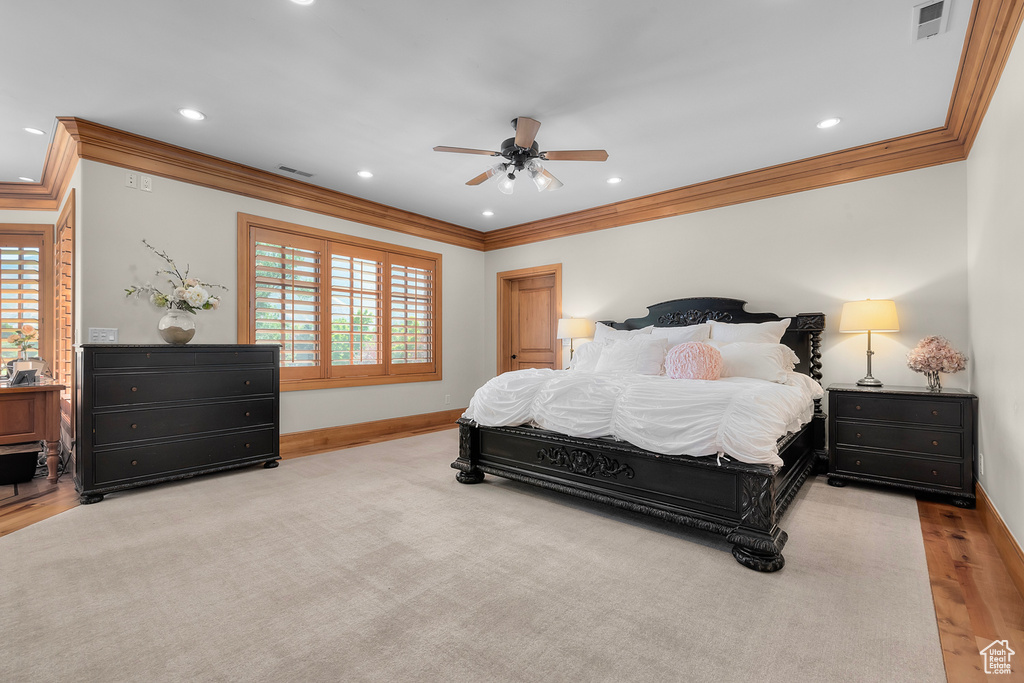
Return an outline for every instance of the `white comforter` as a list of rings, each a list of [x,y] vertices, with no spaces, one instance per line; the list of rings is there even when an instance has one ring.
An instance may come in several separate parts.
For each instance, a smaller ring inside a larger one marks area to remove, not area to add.
[[[738,377],[715,380],[679,380],[661,376],[590,373],[567,370],[530,369],[505,373],[489,381],[475,393],[464,416],[486,426],[508,426],[528,424],[569,435],[590,438],[610,436],[655,452],[674,455],[727,455],[744,462],[783,465],[778,455],[777,439],[812,419],[813,399],[823,397],[822,387],[806,375],[791,372],[785,384]]]

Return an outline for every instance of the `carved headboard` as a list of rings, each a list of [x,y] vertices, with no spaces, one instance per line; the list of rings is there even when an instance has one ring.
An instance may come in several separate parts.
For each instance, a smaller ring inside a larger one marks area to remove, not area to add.
[[[616,329],[631,330],[649,326],[664,327],[686,326],[703,323],[709,320],[732,323],[754,323],[780,320],[787,317],[793,319],[781,342],[793,348],[800,360],[796,370],[807,374],[817,381],[821,381],[821,337],[825,327],[825,315],[821,313],[802,313],[790,316],[782,316],[772,313],[758,313],[745,311],[746,302],[738,299],[710,297],[690,297],[659,303],[648,307],[648,314],[640,318],[631,318],[622,322],[600,321]]]

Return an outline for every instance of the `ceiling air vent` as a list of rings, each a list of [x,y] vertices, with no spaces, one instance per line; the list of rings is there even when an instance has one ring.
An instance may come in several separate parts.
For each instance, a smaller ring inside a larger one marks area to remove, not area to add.
[[[914,6],[914,40],[919,41],[932,37],[946,31],[951,0],[934,0]]]
[[[302,171],[283,165],[279,165],[277,169],[288,173],[306,178],[311,178],[314,174]]]

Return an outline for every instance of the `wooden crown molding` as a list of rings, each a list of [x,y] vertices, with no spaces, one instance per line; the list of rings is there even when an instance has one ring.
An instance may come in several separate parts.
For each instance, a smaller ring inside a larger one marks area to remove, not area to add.
[[[0,183],[0,210],[45,210],[56,211],[69,185],[78,160],[77,143],[64,127],[58,125],[53,138],[48,148],[40,181],[36,183]]]
[[[485,233],[290,179],[222,159],[72,117],[62,117],[48,152],[40,184],[0,183],[0,209],[57,210],[78,158],[88,159],[467,248],[488,251],[680,215],[964,160],[970,151],[1024,17],[1024,0],[975,0],[944,127],[679,188]]]
[[[484,234],[486,251],[685,214],[912,170],[966,159],[995,89],[1024,16],[1024,0],[975,0],[945,125],[941,128],[662,192],[564,215],[500,229]]]
[[[191,150],[73,117],[62,117],[57,120],[78,143],[78,153],[81,158],[100,162],[296,208],[459,246],[477,249],[482,248],[482,235],[477,231],[385,205],[309,184]]]

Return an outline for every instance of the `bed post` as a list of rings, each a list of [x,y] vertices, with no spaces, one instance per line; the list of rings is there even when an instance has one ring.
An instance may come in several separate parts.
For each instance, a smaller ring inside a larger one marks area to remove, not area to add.
[[[459,455],[456,461],[452,463],[451,467],[459,470],[456,476],[457,481],[464,484],[474,484],[482,482],[485,474],[477,466],[477,459],[476,455],[479,451],[479,431],[475,422],[461,418],[458,420],[459,430]]]
[[[727,541],[734,544],[732,554],[740,564],[760,572],[776,572],[784,566],[785,560],[781,552],[788,539],[787,533],[779,528],[776,522],[778,516],[775,477],[747,472],[739,476],[740,505],[743,524],[727,534]]]
[[[810,377],[820,384],[822,379],[822,354],[821,350],[822,336],[825,329],[825,315],[821,313],[801,313],[796,316],[795,327],[801,332],[806,333],[809,344],[808,373]],[[813,447],[817,457],[817,471],[824,471],[827,467],[826,433],[825,432],[826,416],[822,409],[821,399],[815,399],[812,423]]]

